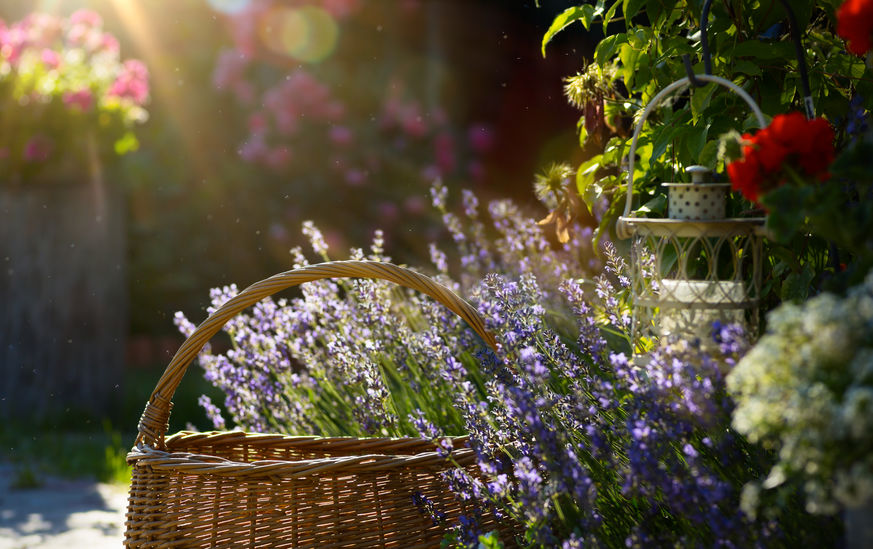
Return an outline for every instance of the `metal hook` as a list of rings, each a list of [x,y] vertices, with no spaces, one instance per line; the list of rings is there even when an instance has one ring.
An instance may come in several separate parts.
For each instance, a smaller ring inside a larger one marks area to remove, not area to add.
[[[683,54],[682,57],[683,62],[687,76],[691,85],[695,87],[702,87],[706,85],[706,83],[699,80],[693,70],[691,63],[690,58],[688,54]]]
[[[801,80],[802,91],[804,95],[804,106],[807,118],[811,119],[815,117],[815,112],[810,87],[806,62],[796,17],[787,0],[780,0],[788,16],[790,34],[794,44]],[[708,17],[712,0],[705,0],[701,12],[700,28],[701,32],[701,47],[705,74],[711,75],[712,65],[707,34]]]

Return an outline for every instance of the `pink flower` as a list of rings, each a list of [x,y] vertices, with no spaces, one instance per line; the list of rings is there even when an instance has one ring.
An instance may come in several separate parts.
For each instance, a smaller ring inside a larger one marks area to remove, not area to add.
[[[378,206],[378,210],[381,218],[385,220],[391,220],[395,219],[398,215],[399,211],[397,205],[393,202],[383,202]]]
[[[21,44],[28,47],[39,48],[52,47],[61,35],[62,29],[62,22],[60,18],[50,14],[37,12],[33,12],[14,25],[22,31],[24,39]]]
[[[101,38],[100,49],[111,53],[115,53],[119,52],[120,48],[118,40],[110,33],[104,33]]]
[[[132,99],[136,105],[143,105],[148,98],[149,91],[148,78],[148,71],[145,65],[139,60],[131,59],[124,62],[122,70],[108,91],[106,95]]]
[[[484,180],[485,176],[485,169],[481,162],[477,161],[471,161],[468,166],[467,171],[469,176],[473,181],[480,182]]]
[[[63,97],[64,104],[72,108],[77,108],[83,112],[87,112],[92,108],[94,101],[93,94],[89,88],[84,88],[74,92],[66,92]]]
[[[344,18],[349,16],[359,9],[360,5],[360,0],[323,0],[323,6],[326,11],[337,18]]]
[[[257,95],[255,87],[252,83],[242,80],[233,85],[233,92],[238,101],[242,104],[247,106],[253,104]]]
[[[69,18],[70,23],[74,25],[81,25],[93,27],[102,27],[103,22],[101,16],[95,11],[85,9],[81,9],[72,13]]]
[[[408,213],[415,214],[422,214],[427,208],[427,203],[425,199],[421,196],[411,196],[404,201],[404,208]]]
[[[89,27],[82,25],[73,25],[67,32],[66,39],[72,46],[83,46],[88,40],[89,35],[91,34],[91,30]]]
[[[454,145],[454,140],[450,133],[446,132],[442,132],[436,136],[434,143],[434,153],[438,169],[443,174],[451,173],[455,170],[456,164]]]
[[[27,162],[43,162],[47,161],[51,154],[52,150],[52,142],[48,137],[41,135],[37,135],[30,138],[26,144],[23,152],[24,160]]]
[[[492,130],[489,126],[482,124],[470,126],[468,133],[468,140],[473,151],[482,154],[491,150],[494,146],[495,138]]]
[[[352,143],[353,139],[352,131],[347,126],[332,126],[329,131],[329,137],[332,143],[339,146],[346,146]]]
[[[248,123],[249,131],[254,134],[261,134],[266,132],[269,126],[267,116],[262,112],[255,112],[249,116]]]
[[[262,134],[252,134],[247,141],[242,144],[238,151],[238,153],[242,159],[248,162],[255,162],[259,161],[267,156],[269,149]]]
[[[351,169],[346,171],[345,175],[345,179],[346,183],[352,186],[359,186],[364,184],[367,180],[368,172],[358,169]]]
[[[341,119],[345,114],[345,106],[342,102],[338,101],[332,101],[326,105],[323,112],[323,117],[328,120],[332,120],[335,121]]]
[[[0,55],[14,65],[16,64],[26,44],[26,35],[19,22],[6,29],[0,35]]]
[[[249,2],[246,8],[228,19],[231,25],[230,30],[236,49],[248,56],[252,57],[258,52],[259,46],[259,39],[258,34],[260,19],[268,13],[271,6],[271,2]]]
[[[238,82],[243,80],[249,61],[249,56],[238,50],[233,49],[223,51],[219,54],[213,74],[213,84],[217,89],[221,89],[234,86]]]
[[[424,119],[417,104],[413,102],[406,106],[401,116],[401,125],[404,132],[411,137],[418,138],[424,137],[427,133],[429,128],[427,123]]]
[[[287,146],[278,146],[267,152],[265,160],[266,164],[271,168],[275,170],[280,170],[288,166],[291,160],[291,153]]]
[[[434,165],[429,165],[422,169],[421,173],[421,177],[425,180],[430,182],[437,180],[441,177],[441,174],[438,167]]]
[[[41,56],[42,63],[49,69],[55,69],[60,66],[61,60],[59,55],[56,51],[47,48],[43,50]]]

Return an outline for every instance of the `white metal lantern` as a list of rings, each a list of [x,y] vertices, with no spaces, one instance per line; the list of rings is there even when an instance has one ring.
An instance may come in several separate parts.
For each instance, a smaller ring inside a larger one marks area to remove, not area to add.
[[[631,280],[634,332],[636,336],[649,337],[676,336],[687,339],[699,339],[704,348],[712,348],[712,327],[715,321],[743,324],[751,335],[757,330],[758,305],[761,297],[762,241],[764,218],[725,218],[725,207],[729,184],[706,182],[708,170],[700,166],[689,167],[692,183],[662,183],[668,190],[668,218],[644,218],[631,211],[635,156],[638,137],[649,114],[667,95],[692,83],[688,76],[671,84],[658,93],[645,108],[634,132],[630,148],[625,211],[616,224],[619,238],[631,238]],[[737,93],[752,109],[761,127],[767,125],[759,107],[746,92],[728,80],[710,75],[695,75],[698,80],[720,84]]]

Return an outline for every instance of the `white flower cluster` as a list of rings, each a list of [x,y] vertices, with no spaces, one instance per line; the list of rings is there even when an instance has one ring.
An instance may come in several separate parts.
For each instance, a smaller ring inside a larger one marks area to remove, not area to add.
[[[774,488],[796,474],[802,479],[809,512],[832,513],[843,507],[854,507],[873,500],[873,275],[871,271],[864,283],[852,289],[845,298],[823,293],[801,305],[785,304],[770,313],[768,331],[727,377],[728,388],[737,403],[733,419],[734,428],[752,440],[778,451],[778,462],[763,483],[763,488]]]

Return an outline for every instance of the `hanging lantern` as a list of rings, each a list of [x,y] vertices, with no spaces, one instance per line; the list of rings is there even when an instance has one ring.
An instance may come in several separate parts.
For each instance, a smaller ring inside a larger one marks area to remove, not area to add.
[[[630,148],[625,211],[616,224],[619,238],[632,238],[630,264],[634,335],[643,338],[674,336],[690,340],[699,339],[704,348],[713,349],[712,328],[716,321],[742,324],[750,335],[756,333],[761,287],[762,239],[764,218],[725,218],[726,202],[730,184],[709,182],[709,169],[693,165],[685,170],[691,174],[691,183],[662,183],[668,192],[668,218],[644,218],[631,211],[631,205],[636,145],[642,127],[651,111],[669,94],[690,84],[692,79],[685,77],[668,86],[658,93],[645,108],[634,132]],[[698,80],[720,84],[740,95],[752,109],[761,127],[767,124],[758,106],[746,92],[728,80],[710,75],[695,75]]]

